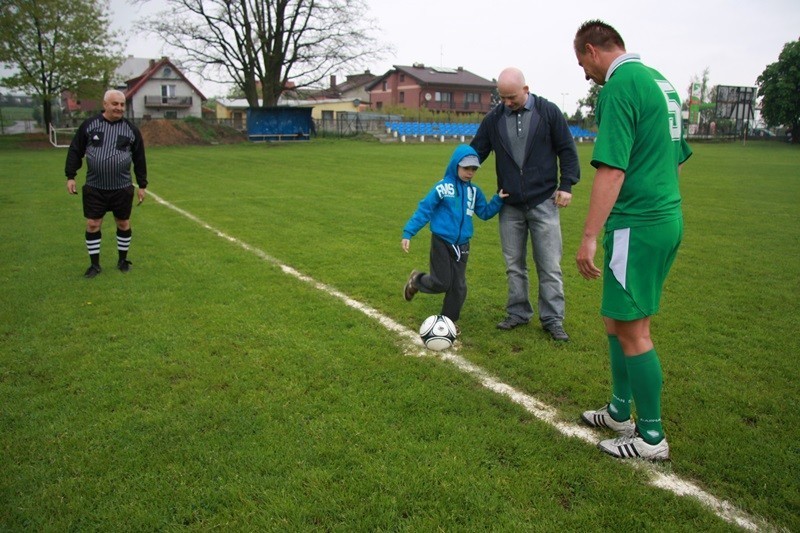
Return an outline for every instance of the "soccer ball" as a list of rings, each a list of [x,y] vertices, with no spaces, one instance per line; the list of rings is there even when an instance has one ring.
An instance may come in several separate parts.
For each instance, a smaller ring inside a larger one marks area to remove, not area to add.
[[[456,339],[456,328],[454,323],[447,317],[443,315],[432,315],[425,319],[422,324],[419,331],[422,340],[427,348],[436,351],[444,350],[450,347]]]

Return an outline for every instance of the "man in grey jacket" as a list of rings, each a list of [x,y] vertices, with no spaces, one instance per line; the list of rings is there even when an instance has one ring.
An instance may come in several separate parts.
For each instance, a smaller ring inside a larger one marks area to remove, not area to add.
[[[497,87],[502,104],[494,107],[484,118],[471,144],[483,162],[493,150],[496,163],[497,187],[509,194],[500,212],[500,234],[508,281],[507,317],[496,325],[500,329],[509,330],[530,321],[534,313],[530,302],[527,260],[527,240],[530,233],[533,257],[538,277],[538,308],[541,325],[555,341],[568,341],[570,336],[564,331],[565,301],[561,268],[562,244],[559,209],[569,206],[572,197],[571,188],[581,179],[576,147],[565,118],[556,105],[539,96],[530,93],[522,72],[516,68],[506,68],[498,76]]]

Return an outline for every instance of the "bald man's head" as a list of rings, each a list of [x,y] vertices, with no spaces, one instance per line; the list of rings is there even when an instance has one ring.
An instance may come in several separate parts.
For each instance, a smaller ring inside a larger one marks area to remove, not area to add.
[[[503,70],[498,77],[497,86],[498,92],[501,100],[504,105],[513,111],[520,109],[527,101],[529,90],[522,71],[517,68],[510,67]]]

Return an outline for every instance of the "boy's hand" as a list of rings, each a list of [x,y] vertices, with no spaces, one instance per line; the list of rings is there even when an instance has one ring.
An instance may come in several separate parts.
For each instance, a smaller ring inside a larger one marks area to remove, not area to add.
[[[410,240],[405,238],[401,240],[401,246],[404,252],[408,253],[409,251],[410,244]]]
[[[501,198],[505,198],[509,196],[511,196],[507,193],[504,193],[506,192],[502,189],[501,188],[497,195]]]

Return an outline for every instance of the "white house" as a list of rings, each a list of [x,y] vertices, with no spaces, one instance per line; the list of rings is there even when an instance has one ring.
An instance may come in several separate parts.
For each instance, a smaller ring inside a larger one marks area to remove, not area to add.
[[[206,98],[167,57],[163,57],[159,60],[128,57],[115,71],[115,82],[117,87],[126,94],[126,117],[131,119],[166,118],[179,119],[189,117],[202,118],[202,103]]]

